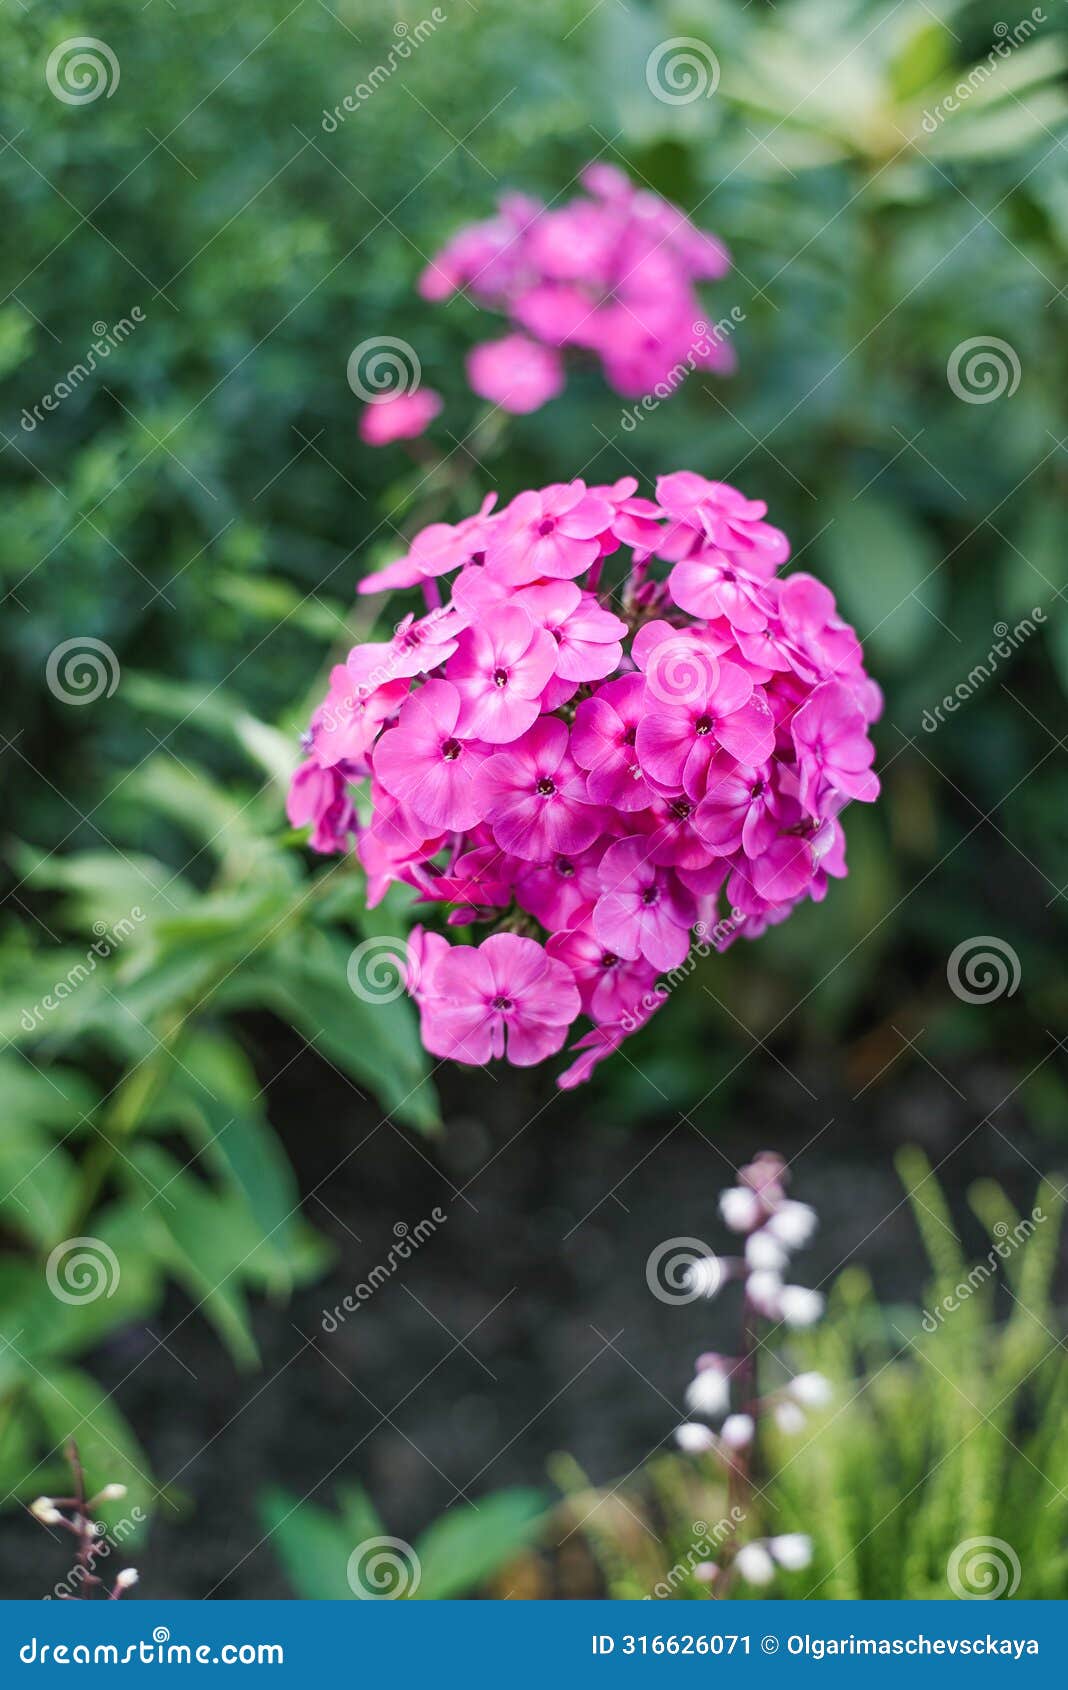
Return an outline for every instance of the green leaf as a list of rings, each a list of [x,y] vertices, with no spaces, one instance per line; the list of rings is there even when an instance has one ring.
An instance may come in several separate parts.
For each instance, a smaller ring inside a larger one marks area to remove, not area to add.
[[[43,1420],[52,1446],[61,1451],[70,1438],[76,1441],[90,1494],[113,1482],[127,1486],[127,1497],[101,1510],[103,1518],[130,1517],[135,1506],[147,1516],[154,1508],[157,1491],[150,1474],[149,1461],[111,1393],[105,1393],[88,1374],[73,1368],[55,1368],[34,1378],[28,1386],[29,1395]]]
[[[242,1275],[250,1258],[265,1242],[236,1201],[219,1196],[154,1144],[142,1143],[131,1146],[126,1160],[138,1176],[136,1184],[145,1206],[146,1235],[152,1242],[158,1258],[187,1289],[196,1304],[216,1328],[239,1367],[253,1367],[259,1360],[242,1289]]]
[[[259,1498],[259,1513],[297,1597],[308,1600],[352,1600],[355,1594],[348,1582],[347,1569],[349,1558],[356,1545],[338,1521],[326,1511],[279,1488],[271,1488]]]
[[[515,1488],[494,1493],[475,1504],[456,1506],[436,1521],[417,1539],[414,1547],[421,1566],[421,1581],[415,1594],[421,1599],[448,1599],[478,1586],[537,1537],[547,1511],[547,1497],[533,1489]]]
[[[843,614],[854,624],[862,641],[871,648],[876,673],[881,662],[903,665],[913,661],[919,649],[940,631],[936,618],[942,604],[943,582],[938,570],[939,555],[926,531],[903,508],[864,490],[852,498],[840,497],[829,509],[831,524],[819,542]]]

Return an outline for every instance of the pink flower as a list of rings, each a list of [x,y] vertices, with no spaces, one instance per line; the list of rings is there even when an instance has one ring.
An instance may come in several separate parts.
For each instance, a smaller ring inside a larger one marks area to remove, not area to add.
[[[729,856],[742,849],[748,857],[757,857],[769,849],[779,830],[779,802],[773,783],[771,765],[755,768],[723,757],[713,762],[708,771],[705,794],[695,813],[695,827],[715,855]]]
[[[495,531],[487,549],[487,562],[504,582],[517,585],[543,578],[572,578],[586,570],[600,554],[600,537],[613,521],[612,507],[595,495],[587,492],[584,481],[577,480],[569,484],[557,484],[536,492],[522,492],[502,514],[501,527]]]
[[[478,947],[452,947],[433,964],[432,995],[420,1002],[424,1043],[433,1054],[476,1065],[506,1056],[516,1066],[531,1066],[556,1053],[564,1043],[569,1026],[581,1009],[579,994],[569,970],[532,939],[503,933],[489,937]]]
[[[422,387],[412,392],[391,394],[369,402],[361,414],[358,429],[361,440],[368,445],[376,447],[387,445],[402,439],[414,438],[422,434],[442,409],[442,399],[434,390]]]
[[[689,932],[696,914],[693,902],[670,869],[654,864],[649,858],[648,841],[643,838],[625,838],[608,847],[603,856],[600,873],[602,892],[595,906],[592,920],[595,937],[612,952],[630,960],[642,956],[657,969],[669,969],[679,966],[689,949]]]
[[[764,506],[721,484],[681,471],[660,482],[663,506],[641,497],[632,477],[589,490],[581,480],[522,492],[500,513],[491,495],[471,517],[425,527],[375,584],[422,588],[433,609],[401,619],[390,639],[362,643],[339,666],[302,742],[307,756],[291,783],[288,813],[320,852],[357,849],[372,908],[398,883],[439,912],[439,933],[417,930],[407,974],[428,1051],[474,1063],[502,1053],[525,1065],[559,1049],[579,1012],[592,1020],[559,1084],[577,1085],[664,1001],[657,974],[682,964],[695,931],[703,954],[761,934],[846,873],[843,810],[878,793],[868,729],[882,705],[852,629],[839,617],[832,595],[809,575],[776,576],[786,541],[764,521]],[[665,274],[657,249],[695,240],[672,209],[609,171],[589,180],[597,205],[537,235],[542,291],[617,287],[633,304],[627,329],[598,305],[592,326],[618,338],[603,358],[634,359],[633,379],[664,355],[663,335],[642,336],[679,306],[677,276]],[[520,289],[538,209],[510,203],[494,227],[452,254],[458,286]],[[490,923],[491,934],[479,949],[449,943],[450,928]],[[358,828],[349,784],[370,775],[369,819]],[[621,279],[619,247],[641,274]],[[546,946],[513,930],[536,922]],[[436,579],[457,572],[444,605]],[[631,555],[622,570],[605,560],[624,547]]]
[[[487,519],[496,499],[496,494],[488,494],[479,513],[457,524],[433,523],[416,534],[406,555],[361,580],[356,586],[360,595],[406,588],[460,568],[481,551],[488,528]]]
[[[473,348],[465,362],[470,387],[479,396],[514,414],[527,414],[535,411],[562,392],[564,384],[563,366],[558,352],[520,334],[512,334],[498,341],[482,343]]]
[[[481,808],[501,848],[529,861],[543,862],[558,854],[569,856],[584,850],[602,833],[602,812],[588,800],[584,781],[568,751],[568,729],[562,721],[552,716],[542,718],[523,737],[484,761],[475,786]]]
[[[762,690],[755,687],[746,670],[727,661],[715,663],[704,677],[698,672],[691,687],[674,701],[647,681],[646,711],[637,729],[636,748],[641,769],[652,782],[671,791],[683,790],[692,798],[700,798],[711,757],[720,747],[747,764],[765,762],[774,745],[773,721]]]
[[[355,812],[345,790],[345,778],[339,770],[322,766],[312,758],[303,763],[294,775],[287,801],[287,815],[292,826],[299,828],[310,824],[313,830],[309,842],[313,850],[324,855],[346,851],[349,837],[357,828]]]
[[[636,750],[637,729],[643,714],[645,683],[640,675],[632,674],[607,682],[594,697],[581,701],[576,712],[572,735],[571,749],[576,762],[589,772],[587,785],[591,800],[625,813],[645,808],[652,802],[653,794],[643,775]]]
[[[387,790],[407,804],[431,831],[450,831],[472,827],[482,814],[474,789],[476,771],[484,758],[478,749],[458,738],[456,730],[462,702],[456,688],[447,681],[430,681],[407,701],[396,726],[384,734],[373,755],[376,776]]]
[[[723,553],[756,575],[769,576],[789,555],[789,543],[784,533],[763,521],[767,508],[763,501],[751,501],[727,483],[711,482],[688,470],[660,477],[657,484],[657,501],[674,521],[659,555],[670,558],[686,556],[701,539]]]
[[[538,718],[540,696],[556,666],[556,644],[545,630],[536,628],[528,614],[519,606],[504,606],[494,611],[482,626],[467,628],[461,637],[457,651],[447,664],[446,674],[463,702],[462,732],[467,736],[476,736],[496,745],[517,740]]]
[[[819,686],[793,718],[792,732],[801,771],[800,800],[811,815],[823,815],[821,787],[824,783],[847,798],[873,802],[879,791],[879,781],[870,768],[874,758],[874,747],[866,735],[866,719],[851,690],[841,682],[829,682]]]

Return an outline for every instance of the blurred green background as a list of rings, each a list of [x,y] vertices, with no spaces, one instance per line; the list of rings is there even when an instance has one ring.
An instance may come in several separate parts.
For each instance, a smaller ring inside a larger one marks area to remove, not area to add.
[[[343,125],[321,121],[432,9],[337,0],[98,4],[85,16],[34,1],[1,15],[4,297],[0,315],[5,510],[2,734],[5,801],[0,1180],[0,1492],[10,1504],[58,1482],[51,1450],[76,1429],[92,1469],[155,1502],[154,1594],[264,1595],[282,1590],[255,1499],[267,1483],[308,1493],[331,1467],[363,1476],[405,1530],[421,1529],[493,1447],[503,1455],[478,1483],[540,1483],[549,1448],[577,1448],[600,1482],[641,1460],[671,1416],[625,1369],[594,1368],[571,1390],[593,1327],[618,1316],[668,1395],[685,1384],[688,1342],[641,1308],[647,1249],[671,1233],[703,1235],[731,1165],[768,1143],[797,1159],[797,1194],[827,1207],[822,1274],[856,1254],[885,1298],[916,1297],[923,1274],[890,1161],[901,1142],[923,1143],[956,1210],[973,1175],[995,1173],[1019,1201],[1065,1158],[1064,969],[1065,448],[1068,47],[1061,4],[1036,9],[1008,52],[1001,5],[798,0],[794,4],[459,0]],[[370,1008],[346,988],[346,961],[361,935],[398,932],[398,903],[367,919],[353,866],[314,864],[285,826],[281,796],[324,671],[371,625],[354,583],[427,519],[471,511],[485,491],[684,467],[765,498],[803,565],[832,583],[887,696],[877,738],[883,801],[846,819],[851,877],[764,940],[708,962],[587,1092],[560,1099],[548,1074],[428,1072],[404,1000]],[[698,374],[633,431],[595,371],[574,370],[564,397],[531,417],[486,425],[463,380],[463,353],[500,326],[466,302],[424,306],[413,282],[432,251],[508,186],[553,199],[592,157],[617,162],[728,242],[736,268],[707,294],[710,320],[739,311],[737,376],[720,383]],[[359,341],[403,336],[447,404],[430,437],[447,470],[360,447],[345,363]],[[318,1316],[439,1201],[450,1226],[323,1360]],[[91,29],[121,68],[109,93],[81,106],[54,97],[45,73],[53,48]],[[709,44],[722,72],[715,94],[672,105],[646,81],[649,53],[676,36]],[[103,1240],[122,1269],[110,1295],[74,1303],[53,1296],[43,1267],[66,1239]],[[1018,964],[1019,984],[985,1003],[964,1002],[946,982],[955,947],[985,934]],[[47,684],[55,649],[88,638],[114,653],[113,689],[72,704]],[[964,342],[1004,341],[1011,390],[980,404],[959,397],[946,372]],[[135,324],[56,408],[33,414],[101,332],[124,319]],[[43,1577],[17,1520],[2,1529],[12,1594],[33,1594]],[[483,1317],[487,1364],[454,1343]],[[1036,625],[991,665],[994,642],[1025,617]],[[968,696],[932,730],[927,715],[962,682]],[[945,95],[982,65],[944,120]]]

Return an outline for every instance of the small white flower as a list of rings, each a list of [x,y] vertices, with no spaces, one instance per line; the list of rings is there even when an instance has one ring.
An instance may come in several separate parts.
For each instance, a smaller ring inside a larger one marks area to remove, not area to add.
[[[705,1583],[712,1582],[720,1570],[716,1563],[709,1561],[698,1564],[694,1569],[694,1577],[699,1581]]]
[[[768,1548],[775,1561],[788,1570],[802,1570],[810,1565],[812,1557],[812,1541],[807,1535],[794,1533],[775,1537],[769,1540]]]
[[[95,1499],[97,1501],[121,1500],[127,1496],[127,1488],[125,1484],[114,1482],[104,1486]]]
[[[782,1288],[779,1300],[781,1318],[790,1326],[804,1327],[813,1324],[821,1317],[824,1307],[824,1298],[820,1293],[804,1287],[788,1285]]]
[[[749,1235],[745,1245],[745,1259],[748,1267],[752,1270],[778,1273],[786,1266],[788,1258],[785,1247],[763,1228]]]
[[[808,1204],[786,1199],[775,1211],[767,1223],[768,1229],[779,1242],[789,1249],[799,1249],[809,1242],[815,1231],[818,1223],[816,1211]]]
[[[790,1436],[798,1434],[805,1427],[805,1416],[795,1402],[787,1400],[777,1403],[773,1410],[773,1416],[778,1429],[785,1435]]]
[[[719,1200],[720,1213],[727,1226],[732,1230],[738,1232],[749,1232],[758,1224],[762,1211],[760,1203],[754,1192],[744,1187],[731,1187],[721,1193]]]
[[[749,1414],[735,1413],[730,1415],[724,1420],[721,1430],[721,1440],[731,1450],[743,1450],[751,1444],[755,1430],[753,1418]]]
[[[723,1264],[717,1256],[711,1253],[706,1256],[698,1258],[687,1267],[684,1278],[686,1289],[709,1300],[716,1296],[723,1282],[724,1276]]]
[[[55,1506],[51,1498],[42,1496],[34,1500],[29,1506],[29,1512],[43,1524],[50,1525],[58,1523],[62,1520],[62,1516]]]
[[[764,1586],[770,1583],[774,1576],[775,1569],[773,1560],[764,1544],[760,1542],[753,1542],[743,1546],[738,1552],[734,1563],[740,1575],[749,1583],[760,1586]]]
[[[708,1368],[697,1373],[686,1391],[686,1404],[694,1413],[710,1417],[717,1417],[726,1412],[729,1406],[729,1386],[725,1374],[716,1368]]]
[[[829,1381],[819,1372],[806,1372],[796,1376],[787,1388],[790,1395],[795,1401],[805,1407],[816,1408],[825,1406],[832,1400],[832,1389]]]
[[[751,1274],[747,1280],[746,1289],[749,1299],[758,1312],[770,1319],[779,1319],[781,1310],[782,1283],[778,1274],[768,1271],[758,1271]]]
[[[676,1443],[680,1449],[687,1453],[694,1454],[704,1453],[714,1447],[715,1438],[707,1426],[690,1422],[679,1425],[674,1434]]]
[[[139,1582],[139,1574],[135,1568],[126,1568],[119,1572],[115,1580],[115,1588],[120,1589],[128,1589]]]

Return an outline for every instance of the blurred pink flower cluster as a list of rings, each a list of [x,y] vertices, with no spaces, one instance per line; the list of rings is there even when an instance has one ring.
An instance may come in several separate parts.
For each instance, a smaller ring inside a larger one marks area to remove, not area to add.
[[[510,318],[516,332],[476,347],[468,358],[468,377],[474,392],[512,412],[531,412],[563,390],[562,347],[579,349],[599,358],[607,381],[623,396],[636,398],[653,390],[683,363],[729,373],[734,363],[733,351],[706,323],[694,283],[723,277],[731,264],[726,249],[715,237],[696,228],[679,209],[652,192],[635,187],[621,170],[604,163],[593,163],[580,176],[587,193],[554,208],[517,193],[503,196],[496,217],[462,229],[423,272],[418,286],[424,298],[441,301],[460,291]]]
[[[790,550],[785,535],[765,521],[766,505],[686,470],[659,478],[655,501],[639,496],[634,479],[588,488],[582,480],[522,492],[500,511],[492,494],[475,516],[422,529],[403,556],[359,585],[362,593],[423,586],[428,613],[404,617],[389,640],[359,645],[334,669],[291,789],[288,815],[320,852],[345,851],[354,835],[374,905],[394,881],[449,909],[447,924],[495,929],[479,944],[453,946],[441,934],[414,930],[406,975],[429,1052],[476,1065],[498,1056],[525,1067],[557,1053],[580,1014],[591,1021],[560,1084],[574,1086],[660,1006],[669,989],[658,981],[686,964],[696,935],[721,949],[739,935],[755,937],[846,872],[840,813],[850,800],[872,801],[879,791],[867,729],[882,705],[855,635],[837,613],[832,593],[809,574],[777,575]],[[369,820],[358,824],[350,784],[369,779]],[[442,604],[439,578],[452,574],[451,594]],[[610,557],[615,591],[601,582]]]

